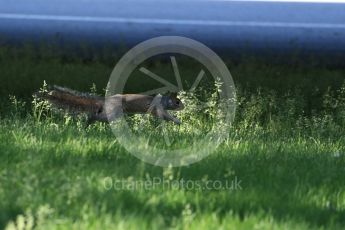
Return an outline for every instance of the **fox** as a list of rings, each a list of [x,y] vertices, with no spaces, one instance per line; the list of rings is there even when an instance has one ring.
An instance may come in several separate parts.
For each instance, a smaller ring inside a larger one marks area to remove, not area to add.
[[[54,107],[78,114],[86,114],[88,118],[87,121],[87,126],[88,126],[96,122],[110,122],[116,120],[121,114],[119,113],[128,114],[150,114],[157,118],[167,121],[171,121],[180,126],[181,121],[177,118],[169,113],[168,110],[179,111],[184,109],[184,105],[178,97],[176,92],[165,95],[158,94],[156,95],[132,94],[116,94],[111,96],[103,97],[81,92],[64,87],[54,85],[49,87],[47,91],[39,93],[36,93],[36,96],[47,101]]]

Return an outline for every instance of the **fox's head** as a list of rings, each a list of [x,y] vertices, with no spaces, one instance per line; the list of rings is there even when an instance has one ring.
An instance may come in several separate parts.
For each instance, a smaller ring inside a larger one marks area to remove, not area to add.
[[[184,109],[184,106],[182,102],[178,97],[177,99],[177,93],[169,93],[166,95],[162,96],[162,98],[161,102],[164,108],[164,109],[169,110],[180,110]]]

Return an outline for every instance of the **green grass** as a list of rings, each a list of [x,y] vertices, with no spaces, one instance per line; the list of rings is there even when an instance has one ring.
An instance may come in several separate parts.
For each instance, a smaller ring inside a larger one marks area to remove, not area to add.
[[[212,226],[216,228],[250,229],[256,227],[263,229],[289,229],[340,228],[344,224],[345,193],[344,187],[345,139],[343,133],[336,134],[337,138],[332,139],[320,136],[304,135],[307,131],[297,132],[293,135],[283,132],[279,134],[259,129],[237,130],[214,154],[191,166],[178,168],[162,168],[144,163],[132,156],[119,145],[108,128],[94,127],[87,130],[80,128],[74,123],[68,125],[45,122],[38,124],[29,119],[16,121],[5,119],[1,121],[0,136],[1,164],[5,166],[0,175],[2,183],[0,194],[1,222],[3,226],[16,219],[20,215],[34,218],[38,229],[89,229],[148,228],[170,227],[179,229],[200,228],[207,229]],[[239,178],[241,188],[231,190],[180,188],[158,185],[151,189],[138,188],[137,190],[126,189],[118,190],[114,188],[107,190],[104,185],[104,179],[109,177],[113,180],[140,181],[155,178],[170,180],[201,181],[205,180],[226,182]],[[48,207],[51,212],[44,215],[39,212]],[[316,126],[309,129],[320,129]],[[42,222],[37,222],[40,217]]]
[[[234,125],[229,131],[229,136],[214,153],[197,163],[185,167],[163,168],[145,163],[131,155],[121,146],[108,125],[99,123],[85,129],[83,118],[73,118],[45,111],[39,119],[33,111],[30,95],[41,86],[44,78],[48,82],[86,90],[95,82],[101,92],[112,66],[101,60],[96,60],[86,63],[79,59],[66,61],[61,58],[36,58],[11,54],[3,49],[0,64],[2,82],[1,91],[2,96],[0,118],[0,228],[13,229],[54,229],[280,229],[342,229],[345,224],[345,98],[344,71],[311,66],[307,67],[300,66],[268,65],[253,61],[236,65],[229,62],[238,90],[238,107]],[[195,127],[207,127],[208,120],[199,119],[199,115],[187,110],[178,115],[184,119],[180,129],[170,128],[172,138],[193,140]],[[152,140],[161,140],[161,134],[149,123],[141,133],[146,136],[151,135]],[[214,186],[209,188],[204,187],[213,182],[224,184],[239,181],[240,186],[227,189]],[[133,190],[132,183],[150,182],[154,180],[160,180],[165,182],[148,188],[140,185]],[[176,180],[202,185],[200,187],[176,186]],[[122,188],[110,187],[109,181],[115,182],[120,181],[126,185]],[[154,67],[164,72],[167,67],[164,63],[158,63]],[[8,94],[17,96],[8,101]]]

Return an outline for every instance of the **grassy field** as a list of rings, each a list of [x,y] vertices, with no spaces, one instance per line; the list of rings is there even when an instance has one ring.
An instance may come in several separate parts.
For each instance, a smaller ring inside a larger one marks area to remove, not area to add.
[[[51,84],[58,84],[81,90],[89,90],[94,82],[101,93],[114,64],[106,58],[99,57],[91,60],[68,59],[55,55],[40,56],[29,50],[0,49],[1,107],[0,122],[0,228],[11,229],[343,229],[345,219],[345,71],[296,63],[288,65],[268,64],[262,61],[249,59],[240,63],[226,61],[237,85],[238,103],[234,125],[229,131],[229,137],[212,155],[193,165],[175,168],[164,168],[144,163],[127,152],[117,141],[108,125],[96,124],[86,128],[83,119],[45,111],[41,117],[37,116],[38,104],[32,104],[31,94],[41,87],[44,79]],[[199,121],[208,122],[197,118],[199,114],[185,113],[181,130],[174,131],[171,135],[191,135]],[[153,66],[154,70],[164,72],[169,64],[157,62]],[[143,134],[159,139],[159,133],[148,127]],[[138,90],[139,83],[134,88]]]

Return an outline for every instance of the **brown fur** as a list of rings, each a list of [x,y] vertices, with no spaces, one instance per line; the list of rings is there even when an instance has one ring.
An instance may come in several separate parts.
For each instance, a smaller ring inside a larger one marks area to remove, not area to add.
[[[122,112],[126,114],[149,113],[164,120],[176,122],[176,124],[180,124],[179,120],[168,113],[166,110],[179,110],[183,109],[183,103],[178,99],[176,94],[171,94],[168,96],[153,96],[137,94],[117,94],[106,98],[92,95],[57,86],[53,86],[53,88],[43,95],[39,93],[39,97],[46,99],[54,106],[76,113],[84,113],[88,114],[89,119],[88,123],[92,123],[96,121],[103,121],[103,122],[115,120],[120,114]],[[163,99],[166,103],[162,104]]]

